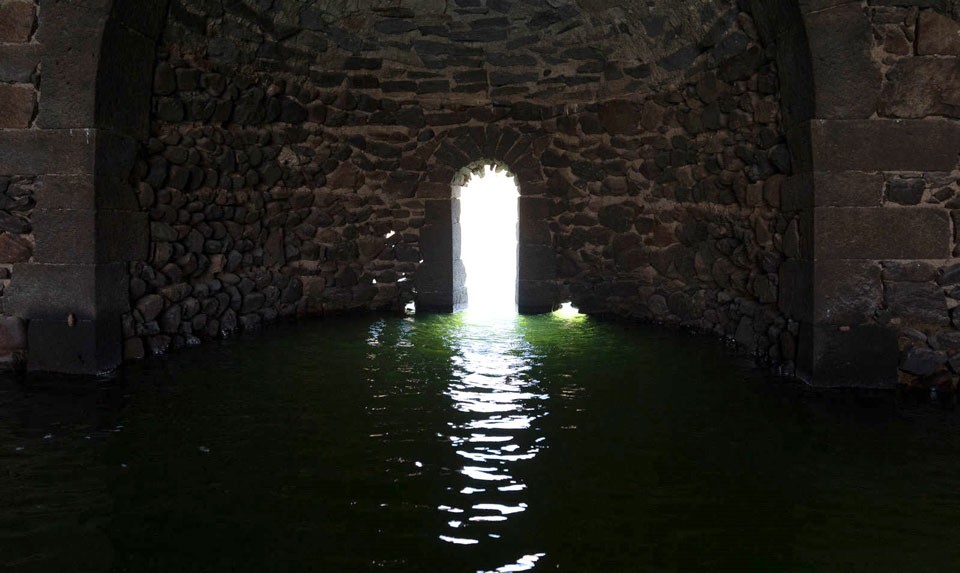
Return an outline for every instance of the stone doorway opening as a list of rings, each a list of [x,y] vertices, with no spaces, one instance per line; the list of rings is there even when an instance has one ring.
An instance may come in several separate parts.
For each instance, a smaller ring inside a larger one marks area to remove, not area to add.
[[[501,166],[487,162],[470,165],[453,185],[452,194],[454,203],[459,203],[459,209],[454,209],[459,215],[458,224],[453,224],[452,239],[454,246],[459,246],[460,258],[454,266],[462,271],[455,274],[454,292],[461,293],[458,308],[467,308],[471,313],[496,314],[514,314],[517,308],[518,250],[518,202],[520,194],[514,176]]]

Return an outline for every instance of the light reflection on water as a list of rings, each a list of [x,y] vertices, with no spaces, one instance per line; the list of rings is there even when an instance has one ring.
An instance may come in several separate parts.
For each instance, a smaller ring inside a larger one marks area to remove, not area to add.
[[[889,410],[883,405],[837,403],[783,387],[732,363],[712,342],[581,318],[497,316],[469,313],[456,315],[368,316],[291,326],[254,339],[231,341],[131,369],[129,384],[84,391],[73,380],[58,389],[0,383],[0,571],[201,571],[205,573],[283,571],[636,571],[828,571],[849,569],[941,571],[960,566],[956,550],[960,427],[956,413]]]
[[[439,506],[439,511],[459,513],[458,518],[447,523],[449,530],[438,536],[441,540],[454,544],[479,544],[500,540],[501,526],[511,518],[527,511],[526,492],[528,485],[516,472],[518,466],[535,458],[548,444],[537,423],[546,416],[549,397],[543,390],[539,381],[529,376],[532,352],[519,329],[519,317],[512,313],[492,313],[487,310],[467,310],[457,330],[453,360],[453,375],[445,393],[452,401],[453,410],[464,415],[448,423],[449,432],[446,437],[464,463],[458,472],[467,478],[467,483],[448,504]],[[496,571],[527,571],[546,553],[523,555],[517,562],[500,567]]]

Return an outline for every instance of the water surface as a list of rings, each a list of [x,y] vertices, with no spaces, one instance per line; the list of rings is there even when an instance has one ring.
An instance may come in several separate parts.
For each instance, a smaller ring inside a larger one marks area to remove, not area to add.
[[[710,340],[583,318],[497,316],[476,313],[447,316],[364,316],[278,327],[251,339],[238,339],[127,368],[123,381],[94,386],[68,381],[0,381],[0,570],[21,571],[672,571],[954,570],[959,564],[960,464],[957,415],[927,407],[903,409],[883,400],[861,404],[811,394],[753,369]]]

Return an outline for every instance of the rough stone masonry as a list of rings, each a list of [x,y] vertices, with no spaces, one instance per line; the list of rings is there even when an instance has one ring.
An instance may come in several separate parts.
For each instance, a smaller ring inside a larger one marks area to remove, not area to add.
[[[439,309],[452,308],[459,260],[453,238],[459,209],[451,190],[467,166],[495,162],[515,175],[520,191],[520,310],[539,313],[569,299],[585,312],[653,322],[723,336],[758,358],[822,385],[935,385],[952,390],[960,370],[960,231],[956,231],[960,206],[960,25],[955,2],[883,0],[856,3],[821,1],[369,0],[193,0],[75,3],[0,0],[0,284],[3,288],[0,348],[32,369],[89,373],[289,317],[403,308],[411,300]]]

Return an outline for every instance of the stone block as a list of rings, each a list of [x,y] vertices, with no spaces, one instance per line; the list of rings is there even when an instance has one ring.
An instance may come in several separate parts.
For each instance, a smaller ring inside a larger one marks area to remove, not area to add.
[[[880,265],[872,261],[818,261],[814,278],[814,320],[816,324],[845,325],[857,325],[869,322],[883,303],[883,288]]]
[[[36,93],[32,85],[12,85],[0,84],[0,129],[22,129],[29,128],[33,119],[36,107]]]
[[[812,321],[814,310],[813,293],[814,268],[812,262],[789,260],[781,264],[779,272],[779,291],[778,300],[780,311],[790,318],[806,322]]]
[[[425,221],[427,224],[450,227],[454,218],[454,208],[453,201],[449,199],[439,199],[437,200],[428,200],[424,201],[425,217]],[[456,219],[459,219],[459,213],[456,213]]]
[[[870,51],[873,42],[871,25],[865,11],[859,4],[845,3],[806,14],[805,20],[812,59],[816,90],[816,118],[868,118],[875,112],[882,82],[881,72]]]
[[[25,321],[16,317],[0,317],[0,350],[7,351],[22,350],[27,348],[27,334]]]
[[[914,260],[912,261],[885,261],[882,263],[883,267],[882,277],[884,281],[911,282],[932,282],[936,280],[939,274],[938,267],[929,261]]]
[[[86,27],[77,21],[70,21],[69,17],[62,13],[66,3],[57,3],[42,10],[40,33],[43,39],[43,99],[37,119],[37,125],[47,129],[74,128],[87,128],[95,126],[95,112],[97,73],[100,55],[102,32],[98,24]],[[79,7],[69,13],[82,12]]]
[[[884,86],[879,112],[881,116],[901,118],[921,118],[932,116],[960,117],[960,59],[954,58],[930,57],[905,58],[895,63],[887,76],[887,81]]]
[[[518,285],[517,300],[519,313],[527,315],[548,313],[558,309],[561,302],[559,296],[559,288],[554,282],[537,280],[519,280]]]
[[[887,201],[902,205],[918,205],[922,200],[925,189],[925,180],[918,178],[913,179],[895,179],[888,181],[885,194]]]
[[[37,228],[36,234],[37,248],[36,256],[39,263],[60,264],[76,263],[90,265],[97,263],[96,250],[96,212],[91,210],[53,210],[39,209],[34,212],[33,221]]]
[[[637,133],[637,126],[641,119],[642,115],[642,108],[638,103],[627,101],[611,101],[601,104],[599,112],[599,120],[601,125],[607,133],[616,135],[621,134],[625,135]]]
[[[810,123],[813,152],[814,170],[819,171],[860,171],[867,172],[890,171],[935,171],[948,172],[956,169],[960,150],[960,126],[957,122],[934,120],[881,120],[819,121]]]
[[[68,175],[94,173],[97,131],[90,129],[72,130],[22,130],[0,131],[0,174],[15,175],[61,174]]]
[[[12,44],[29,42],[36,26],[36,8],[33,2],[25,0],[6,0],[0,3],[0,43]]]
[[[74,322],[68,321],[66,317],[34,319],[29,322],[28,331],[29,354],[28,359],[28,370],[35,372],[51,372],[81,375],[95,375],[111,371],[121,363],[123,342],[121,332],[121,324],[119,315],[107,315],[94,320],[78,320]]]
[[[820,207],[879,207],[882,203],[884,184],[884,177],[880,174],[851,171],[849,172],[818,172],[814,174],[814,182],[815,206]]]
[[[551,280],[557,278],[557,256],[552,247],[543,245],[531,245],[523,244],[519,246],[518,263],[518,276],[521,281]]]
[[[880,260],[885,259],[943,259],[951,257],[952,229],[948,212],[937,209],[917,208],[817,208],[815,214],[816,235],[815,252],[817,260],[856,259]]]
[[[899,363],[898,332],[889,328],[872,325],[863,325],[843,330],[833,326],[814,327],[812,333],[812,382],[814,386],[829,387],[866,387],[889,388],[896,383]]]
[[[946,326],[950,322],[945,295],[942,288],[935,283],[885,282],[885,302],[888,309],[904,323],[921,326]]]
[[[945,0],[868,0],[868,4],[872,6],[905,7],[931,8],[944,10],[945,4]],[[820,0],[823,1],[832,1],[836,2],[838,0]]]
[[[519,200],[518,208],[519,212],[519,242],[525,244],[550,245],[554,242],[548,221],[550,217],[554,203],[552,199],[524,197]]]
[[[4,310],[10,314],[28,319],[42,318],[56,321],[65,320],[71,313],[78,320],[94,320],[106,313],[121,314],[129,310],[127,265],[121,263],[97,265],[25,263],[14,266],[13,278],[5,293]]]
[[[0,43],[0,82],[19,83],[33,83],[33,76],[41,60],[41,47],[37,44],[27,44],[21,45]]]
[[[33,254],[33,247],[27,240],[22,237],[8,233],[0,234],[0,263],[5,264],[21,263],[29,261]]]
[[[425,286],[421,286],[421,281],[418,274],[417,287],[416,307],[418,312],[450,313],[455,311],[458,304],[462,299],[462,295],[455,296],[452,288],[437,290],[433,290],[429,289]]]
[[[918,376],[928,376],[934,373],[948,363],[948,355],[944,352],[921,347],[915,347],[909,349],[904,355],[899,367],[906,372]]]
[[[443,262],[452,262],[453,258],[452,228],[449,226],[428,224],[421,227],[420,248],[422,259],[426,262],[434,263]]]
[[[126,182],[120,179],[106,176],[80,175],[46,175],[41,177],[41,184],[36,196],[38,209],[69,209],[73,210],[84,209],[111,209],[131,211],[138,211],[140,207],[135,193]]]
[[[148,254],[149,234],[147,214],[142,212],[107,210],[55,210],[37,209],[34,214],[36,245],[36,260],[41,263],[62,264],[91,264],[145,260]]]
[[[960,56],[960,22],[934,11],[924,11],[920,13],[917,30],[917,53],[922,56],[929,55],[941,55]]]

